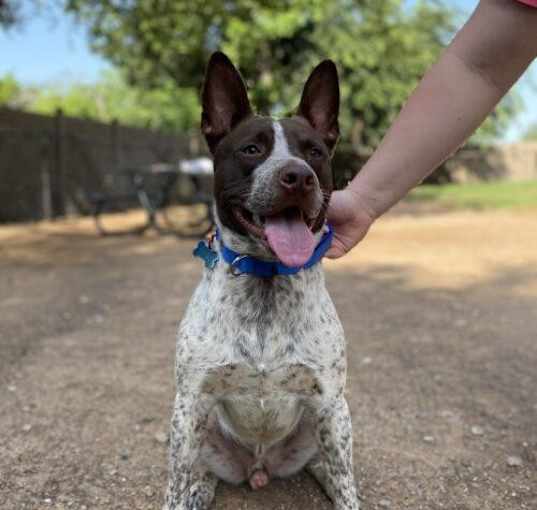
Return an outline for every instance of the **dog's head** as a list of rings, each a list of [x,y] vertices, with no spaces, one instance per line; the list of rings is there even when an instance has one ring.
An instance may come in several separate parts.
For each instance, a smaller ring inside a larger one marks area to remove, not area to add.
[[[333,61],[325,60],[315,68],[306,82],[297,112],[294,116],[280,120],[255,115],[251,109],[245,85],[238,71],[223,53],[214,53],[208,65],[202,96],[203,107],[202,130],[214,158],[215,178],[215,197],[218,220],[229,241],[244,252],[269,258],[276,257],[288,266],[301,266],[309,259],[320,236],[333,186],[331,159],[339,134],[338,122],[339,90],[337,71]]]

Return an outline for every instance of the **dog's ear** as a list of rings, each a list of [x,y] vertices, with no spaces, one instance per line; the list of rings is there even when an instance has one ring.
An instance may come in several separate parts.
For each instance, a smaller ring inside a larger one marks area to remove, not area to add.
[[[214,154],[217,144],[225,136],[241,121],[252,113],[243,79],[228,57],[223,52],[215,52],[211,57],[206,72],[202,94],[202,115],[201,128],[210,149]]]
[[[297,114],[305,118],[311,125],[316,130],[320,133],[329,149],[333,150],[339,136],[339,131],[338,118],[340,98],[337,68],[332,60],[324,60],[313,70],[305,84]]]

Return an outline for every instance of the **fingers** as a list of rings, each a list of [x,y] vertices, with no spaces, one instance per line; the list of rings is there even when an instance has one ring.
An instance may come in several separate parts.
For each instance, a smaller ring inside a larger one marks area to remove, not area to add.
[[[325,256],[330,259],[336,259],[341,257],[347,253],[347,251],[344,246],[343,243],[336,238],[335,237],[330,248],[326,253]]]
[[[332,260],[338,259],[344,255],[344,253],[341,253],[339,249],[335,248],[331,248],[326,254],[325,257]]]

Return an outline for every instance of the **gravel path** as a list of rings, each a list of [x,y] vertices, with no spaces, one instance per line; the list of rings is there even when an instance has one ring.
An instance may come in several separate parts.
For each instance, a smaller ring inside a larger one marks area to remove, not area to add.
[[[389,217],[379,223],[359,249],[339,262],[326,264],[329,285],[346,330],[349,346],[349,399],[354,419],[356,476],[364,498],[364,509],[534,510],[537,506],[537,227],[535,210],[527,212],[455,213]],[[156,237],[95,239],[90,222],[84,220],[0,229],[0,507],[5,510],[42,509],[160,509],[166,477],[166,436],[173,395],[174,330],[200,273],[198,262],[189,257],[193,242]],[[214,509],[331,509],[315,483],[305,474],[291,480],[277,482],[255,494],[244,488],[219,487]]]

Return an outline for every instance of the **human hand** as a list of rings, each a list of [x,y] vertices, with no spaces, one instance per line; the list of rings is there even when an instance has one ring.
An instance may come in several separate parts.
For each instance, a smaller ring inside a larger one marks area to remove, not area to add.
[[[327,213],[327,218],[334,231],[334,236],[331,247],[325,255],[329,258],[335,259],[343,256],[364,238],[368,231],[374,220],[373,214],[368,211],[359,195],[349,188],[333,193],[329,205]]]

